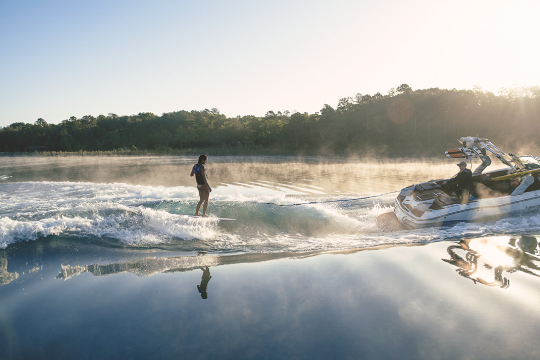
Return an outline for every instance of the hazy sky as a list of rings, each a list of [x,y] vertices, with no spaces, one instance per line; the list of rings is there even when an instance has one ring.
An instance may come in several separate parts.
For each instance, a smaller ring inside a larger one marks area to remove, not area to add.
[[[538,26],[540,1],[532,0],[409,0],[195,0],[189,1],[173,0],[0,0],[0,127],[16,122],[33,122],[40,117],[53,124],[73,116],[108,114],[129,115],[147,111],[160,115],[165,112],[216,108],[229,117],[251,114],[261,116],[268,111],[317,112],[327,103],[335,107],[340,98],[358,94],[388,93],[390,88],[406,83],[415,90],[433,87],[471,89],[476,85],[495,92],[502,87],[540,85]]]

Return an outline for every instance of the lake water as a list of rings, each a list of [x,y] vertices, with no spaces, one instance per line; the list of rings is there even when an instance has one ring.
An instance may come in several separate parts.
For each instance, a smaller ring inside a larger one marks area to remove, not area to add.
[[[264,252],[340,250],[390,244],[402,244],[431,241],[472,235],[504,234],[509,232],[539,230],[539,217],[520,219],[522,223],[517,230],[515,220],[506,219],[495,223],[460,224],[451,228],[421,230],[410,232],[386,233],[376,228],[375,219],[381,213],[391,211],[396,191],[413,183],[452,176],[457,168],[451,160],[446,162],[411,161],[383,162],[352,161],[348,162],[311,160],[301,162],[285,158],[211,158],[208,164],[209,182],[213,189],[209,211],[215,218],[195,219],[180,215],[194,214],[198,196],[194,179],[188,176],[195,159],[173,158],[0,158],[0,228],[2,232],[0,249],[20,241],[34,240],[51,235],[73,236],[103,245],[152,248],[187,251],[240,252]],[[220,223],[215,217],[238,219],[234,222]]]
[[[128,358],[310,358],[452,359],[537,358],[536,335],[540,329],[539,293],[540,260],[536,234],[540,233],[540,216],[536,213],[491,221],[409,231],[385,231],[374,226],[377,215],[391,210],[396,191],[411,184],[451,176],[458,170],[453,161],[399,159],[394,161],[323,159],[210,157],[207,166],[211,192],[208,220],[186,217],[194,212],[198,197],[194,179],[188,176],[197,158],[163,157],[0,157],[0,359],[51,358],[61,359]],[[219,222],[216,217],[237,219],[230,222]]]

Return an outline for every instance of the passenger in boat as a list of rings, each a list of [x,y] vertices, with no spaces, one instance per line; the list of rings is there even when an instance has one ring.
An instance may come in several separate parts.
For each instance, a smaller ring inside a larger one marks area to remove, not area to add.
[[[523,177],[518,177],[511,179],[509,185],[500,184],[507,187],[505,188],[503,187],[500,192],[501,192],[505,195],[510,195],[514,196],[523,194],[524,192],[529,191],[540,190],[540,179],[539,181],[540,171],[535,173],[526,175]]]
[[[511,195],[520,195],[522,194],[534,183],[535,179],[530,173],[522,178],[519,185],[512,191]],[[516,178],[519,179],[521,178]]]
[[[517,192],[518,186],[519,188],[522,183],[522,179],[521,177],[517,177],[510,180],[510,185],[507,191],[506,190],[506,194],[511,195],[518,195],[521,194]],[[524,191],[520,193],[522,193],[525,191],[523,190]]]
[[[489,176],[485,176],[481,183],[479,182],[475,183],[474,186],[474,194],[477,198],[481,199],[490,198],[501,196],[502,196],[502,192],[496,190],[491,187],[493,182],[492,182],[490,177]],[[501,190],[503,189],[498,189]]]
[[[511,195],[518,195],[518,192],[514,193],[521,184],[521,178],[519,177],[514,178],[509,181],[493,181],[490,175],[485,175],[482,180],[482,183],[475,183],[474,192],[478,198],[482,199],[489,198]]]
[[[529,174],[523,177],[520,184],[513,190],[511,194],[514,195],[520,195],[524,193],[526,191],[531,191],[540,190],[540,172],[534,172],[536,173]]]
[[[447,181],[443,182],[442,185],[448,188],[450,192],[454,193],[458,197],[461,199],[461,203],[467,203],[469,198],[469,193],[472,188],[472,172],[467,168],[467,163],[463,161],[457,164],[459,166],[460,170],[456,175]]]
[[[480,157],[481,161],[482,159],[482,163],[473,171],[472,176],[479,175],[490,165],[491,165],[491,160],[489,156],[486,153],[485,149],[481,149],[482,156],[481,154]]]

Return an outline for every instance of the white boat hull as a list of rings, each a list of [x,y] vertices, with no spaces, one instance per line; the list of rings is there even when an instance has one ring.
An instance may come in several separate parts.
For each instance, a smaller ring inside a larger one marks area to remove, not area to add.
[[[508,216],[515,213],[528,212],[536,208],[540,210],[540,190],[527,192],[516,196],[505,196],[471,201],[466,204],[459,204],[449,205],[439,209],[427,209],[423,211],[416,210],[416,214],[410,209],[417,209],[422,207],[420,202],[414,203],[414,199],[407,204],[407,199],[401,201],[396,197],[394,212],[397,218],[402,224],[408,228],[417,228],[447,225],[460,222],[468,222],[491,218],[500,218]]]

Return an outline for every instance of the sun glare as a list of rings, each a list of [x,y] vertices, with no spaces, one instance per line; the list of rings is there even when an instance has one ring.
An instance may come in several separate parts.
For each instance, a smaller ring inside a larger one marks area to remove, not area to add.
[[[504,251],[508,246],[509,236],[500,236],[498,237],[491,237],[488,239],[483,238],[477,239],[472,240],[469,244],[470,248],[478,253],[482,257],[486,259],[486,262],[489,262],[491,266],[510,266],[514,264],[514,260],[511,256],[507,255]]]

